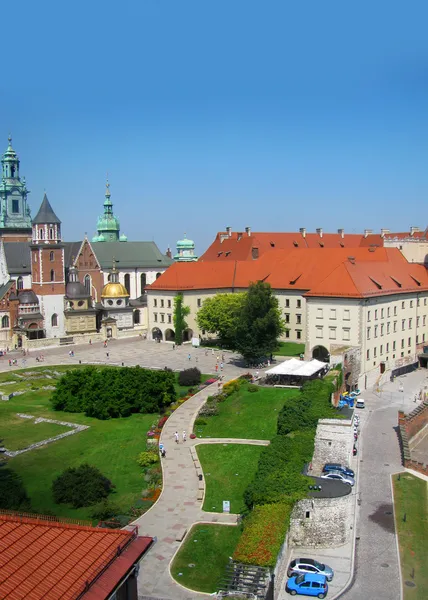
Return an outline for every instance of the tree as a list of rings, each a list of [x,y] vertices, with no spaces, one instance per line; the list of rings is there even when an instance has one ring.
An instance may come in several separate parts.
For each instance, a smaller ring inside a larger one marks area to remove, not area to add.
[[[196,317],[199,328],[213,334],[217,335],[222,345],[229,348],[234,349],[236,334],[236,329],[240,313],[245,299],[246,293],[231,293],[227,294],[221,293],[205,300]]]
[[[188,327],[185,319],[190,313],[190,307],[183,305],[183,293],[178,293],[174,298],[174,315],[175,341],[176,345],[181,345],[183,342],[183,336],[184,330]]]
[[[26,511],[30,509],[30,503],[20,476],[8,467],[4,465],[7,463],[0,462],[0,509],[17,510],[24,510]]]
[[[57,503],[69,503],[75,508],[93,505],[99,502],[108,496],[115,486],[95,467],[85,463],[76,468],[71,467],[67,469],[53,481],[52,488],[53,499]]]
[[[272,290],[269,284],[260,281],[251,284],[248,291],[244,296],[244,301],[238,317],[235,338],[235,347],[247,361],[253,362],[274,352],[278,345],[278,339],[285,329],[284,322],[281,316],[277,298],[272,294]]]

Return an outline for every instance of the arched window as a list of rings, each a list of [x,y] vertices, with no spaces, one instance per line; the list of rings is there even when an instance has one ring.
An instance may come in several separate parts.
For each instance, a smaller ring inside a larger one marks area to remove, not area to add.
[[[1,320],[2,326],[2,328],[9,328],[10,320],[9,322],[9,317],[6,315],[2,317],[2,322]]]
[[[88,294],[91,294],[91,289],[92,287],[91,282],[91,278],[89,274],[86,274],[84,278],[84,285],[86,290]]]
[[[156,279],[158,279],[161,275],[163,273],[158,272],[156,275]]]
[[[53,269],[50,272],[50,279],[52,282],[55,281],[55,273]]]
[[[41,227],[39,230],[39,239],[42,240],[44,239],[44,235],[43,230]]]
[[[112,280],[112,276],[111,272],[108,276],[108,282],[111,282]]]
[[[51,241],[54,237],[53,229],[51,227],[49,230],[49,238]]]
[[[50,253],[50,261],[53,262],[54,260],[54,253],[52,250]]]
[[[128,292],[129,294],[130,292],[130,276],[129,274],[125,274],[124,279],[124,285]]]
[[[57,327],[58,325],[58,315],[54,313],[51,318],[51,323],[52,327]]]
[[[146,273],[142,273],[140,277],[141,293],[142,295],[143,293],[147,283],[147,278]]]
[[[17,280],[17,288],[18,290],[22,290],[23,288],[23,279],[20,275]]]

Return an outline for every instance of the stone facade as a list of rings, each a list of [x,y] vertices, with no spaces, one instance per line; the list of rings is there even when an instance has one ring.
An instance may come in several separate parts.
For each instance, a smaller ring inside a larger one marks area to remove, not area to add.
[[[414,470],[428,476],[428,463],[423,463],[414,459],[412,455],[412,445],[421,437],[428,434],[428,401],[425,393],[425,398],[421,404],[408,415],[402,411],[398,411],[398,423],[402,456],[402,460],[404,467]]]
[[[323,419],[318,421],[315,439],[315,446],[314,453],[309,472],[310,475],[318,475],[321,471],[324,464],[328,462],[334,462],[348,465],[352,456],[354,440],[353,435],[353,420],[343,419]]]
[[[290,522],[289,537],[290,544],[297,547],[310,547],[317,548],[341,546],[350,540],[352,531],[352,494],[341,498],[315,499],[305,499],[298,502],[293,509]]]

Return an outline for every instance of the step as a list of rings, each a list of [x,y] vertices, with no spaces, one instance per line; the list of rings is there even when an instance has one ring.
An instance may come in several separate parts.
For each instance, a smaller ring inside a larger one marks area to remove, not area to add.
[[[181,542],[184,538],[187,532],[187,530],[188,529],[184,528],[177,531],[175,540],[179,542]]]

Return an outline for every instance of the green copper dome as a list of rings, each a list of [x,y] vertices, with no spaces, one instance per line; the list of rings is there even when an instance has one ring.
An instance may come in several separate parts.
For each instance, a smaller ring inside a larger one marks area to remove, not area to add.
[[[184,234],[184,239],[180,240],[177,241],[177,249],[180,248],[186,248],[193,249],[195,248],[195,244],[193,240],[187,239],[186,234]]]
[[[110,198],[110,185],[107,179],[104,206],[104,213],[98,218],[97,225],[97,235],[92,238],[92,241],[96,242],[106,241],[104,242],[115,241],[128,241],[125,235],[120,236],[120,223],[118,218],[113,214],[113,205]]]
[[[174,258],[175,261],[184,262],[189,262],[196,261],[198,257],[195,254],[195,244],[193,240],[187,238],[186,234],[184,234],[184,238],[182,240],[178,240],[176,245],[177,249],[177,252]]]

